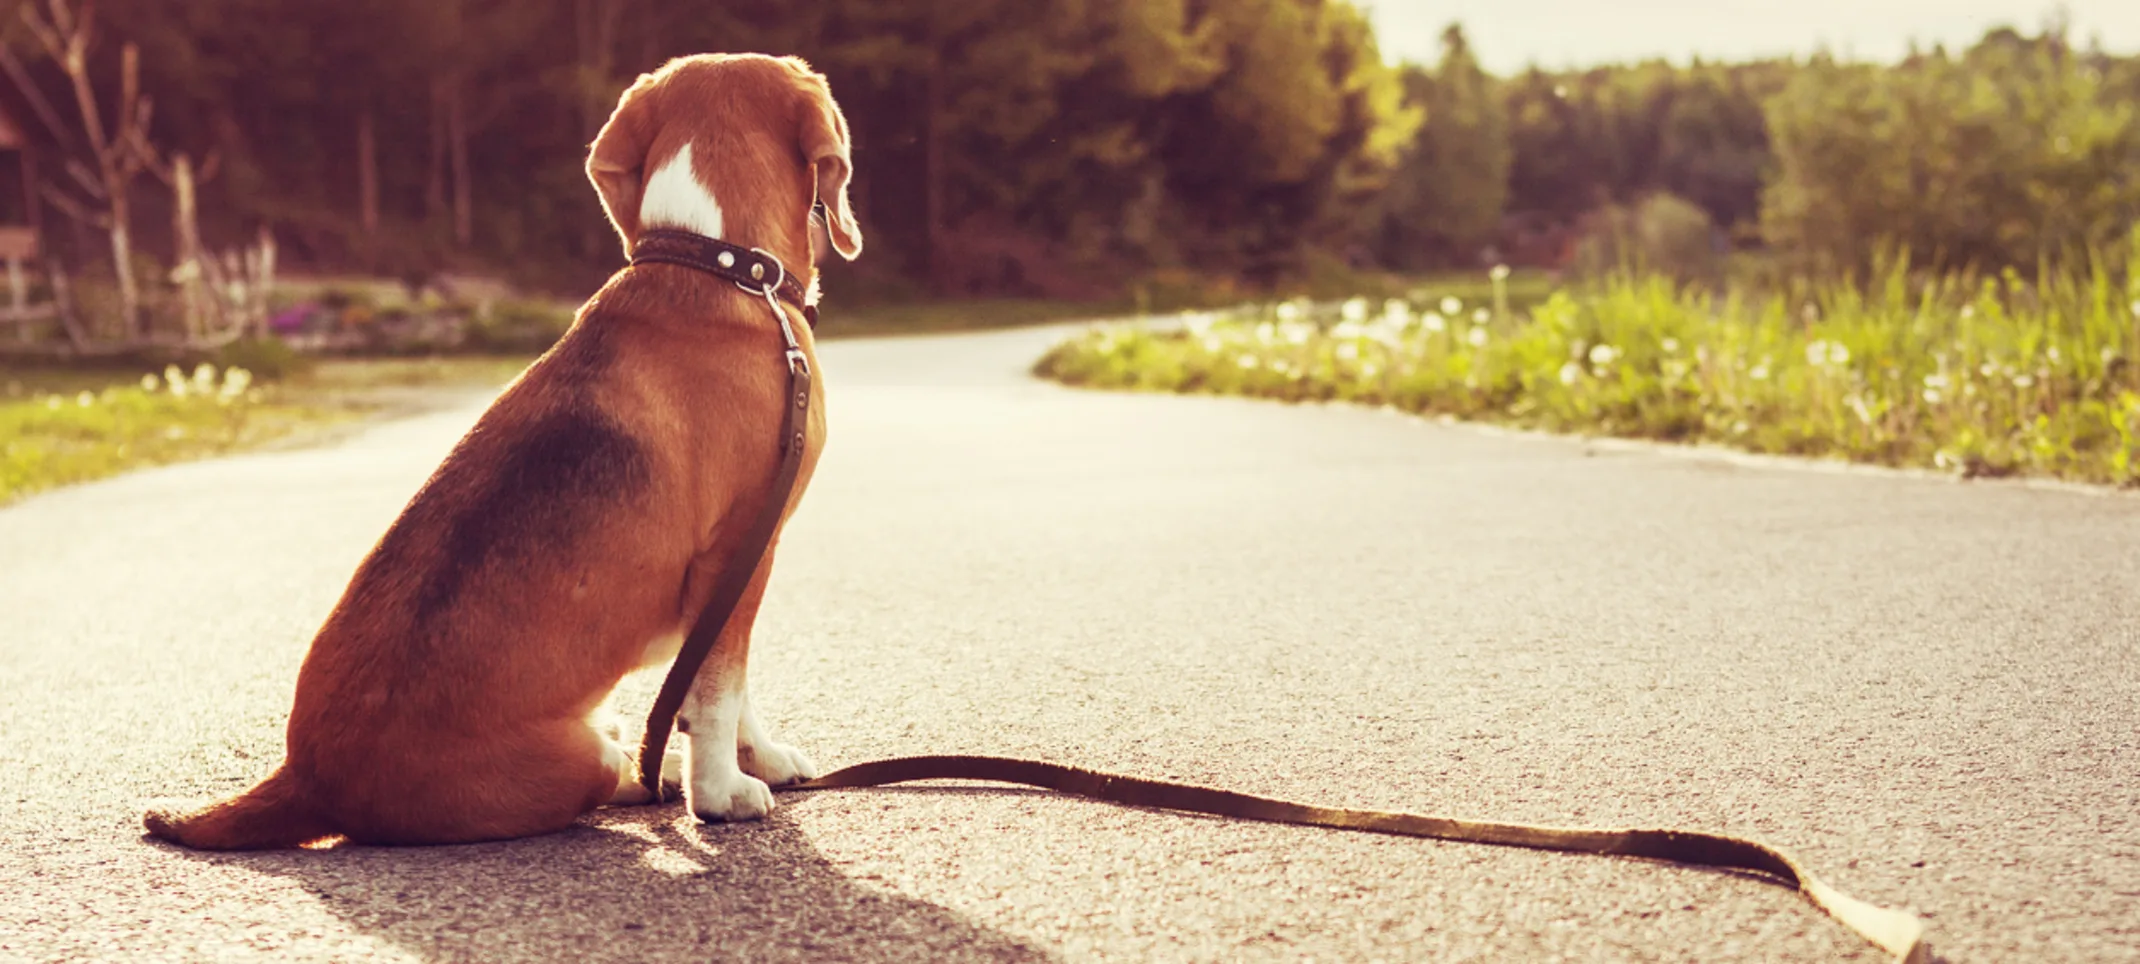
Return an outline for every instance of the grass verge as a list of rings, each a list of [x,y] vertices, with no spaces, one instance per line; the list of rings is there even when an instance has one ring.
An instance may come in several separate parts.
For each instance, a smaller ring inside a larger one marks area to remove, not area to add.
[[[1073,385],[1356,402],[1554,431],[1721,444],[1746,450],[1948,470],[1966,476],[2035,475],[2127,487],[2140,483],[2140,258],[2117,272],[2104,268],[1992,278],[1917,278],[1899,263],[1870,285],[1802,285],[1788,294],[1711,293],[1627,275],[1555,293],[1527,312],[1452,295],[1323,306],[1291,303],[1185,316],[1179,326],[1108,325],[1059,344],[1035,366],[1038,373]]]
[[[206,365],[149,372],[119,368],[0,367],[0,505],[55,487],[104,477],[137,468],[214,456],[275,442],[299,440],[384,412],[422,410],[466,390],[501,385],[527,365],[528,358],[460,357],[433,359],[331,360],[275,383],[257,383],[246,368]]]

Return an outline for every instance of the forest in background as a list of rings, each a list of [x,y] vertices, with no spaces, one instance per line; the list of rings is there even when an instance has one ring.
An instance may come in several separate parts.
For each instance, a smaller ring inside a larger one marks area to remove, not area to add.
[[[1502,262],[1560,268],[1639,260],[1687,277],[1714,274],[1734,251],[1800,272],[1864,270],[1885,251],[1906,250],[1922,266],[1995,269],[2116,248],[2140,213],[2140,62],[2071,43],[2064,28],[1995,31],[1966,51],[1927,50],[1890,66],[1814,58],[1738,64],[1649,64],[1490,77],[1453,26],[1434,65],[1386,65],[1365,15],[1345,0],[842,0],[777,5],[637,0],[102,0],[85,71],[116,110],[125,44],[138,45],[139,90],[154,102],[147,132],[166,155],[215,160],[198,185],[200,230],[211,246],[235,246],[269,227],[287,264],[419,279],[438,270],[486,271],[582,293],[621,260],[581,166],[585,146],[626,84],[671,56],[718,49],[800,54],[829,76],[855,131],[856,205],[873,242],[869,259],[829,281],[867,296],[1011,294],[1104,299],[1135,283],[1201,301],[1274,289],[1324,270],[1417,272]],[[65,159],[88,164],[75,99],[59,67],[11,12],[1,38],[22,72],[0,98],[32,144],[35,177],[64,182]],[[173,264],[170,190],[146,177],[126,187],[143,255]],[[87,273],[110,254],[100,227],[45,206],[47,247]],[[15,222],[29,217],[25,198],[0,189]]]

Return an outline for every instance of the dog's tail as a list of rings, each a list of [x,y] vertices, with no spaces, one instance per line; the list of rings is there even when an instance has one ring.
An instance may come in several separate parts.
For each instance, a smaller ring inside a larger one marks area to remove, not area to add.
[[[144,815],[144,825],[151,836],[196,849],[213,850],[273,849],[295,847],[337,834],[335,828],[309,801],[298,781],[285,768],[281,768],[244,794],[185,813],[153,808]]]

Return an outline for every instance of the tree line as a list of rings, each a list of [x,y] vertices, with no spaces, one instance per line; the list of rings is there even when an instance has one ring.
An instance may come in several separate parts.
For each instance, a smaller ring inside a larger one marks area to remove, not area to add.
[[[1495,77],[1482,70],[1459,28],[1449,28],[1436,64],[1389,66],[1362,11],[1346,0],[833,0],[779,4],[634,0],[99,0],[86,71],[116,100],[124,45],[138,47],[138,85],[156,105],[147,131],[166,153],[215,163],[197,189],[202,234],[232,240],[271,226],[285,261],[419,276],[443,266],[478,266],[579,286],[613,269],[620,258],[580,165],[588,142],[630,80],[673,56],[714,49],[798,53],[828,75],[855,131],[857,205],[878,245],[847,283],[935,293],[1113,294],[1129,280],[1169,272],[1279,283],[1324,262],[1411,271],[1503,260],[1565,262],[1567,250],[1528,242],[1565,237],[1600,212],[1660,195],[1683,200],[1722,246],[1762,246],[1810,267],[1862,266],[1886,245],[1952,264],[2009,265],[2113,242],[2140,217],[2140,60],[2073,46],[2059,28],[2032,37],[2000,30],[1962,53],[1928,50],[1892,66],[1830,59],[1640,65]],[[33,176],[57,180],[81,153],[62,72],[13,18],[0,40],[23,68],[0,99],[43,157]],[[86,263],[106,248],[92,228],[46,212],[51,246]],[[145,182],[135,217],[159,218],[175,203]]]

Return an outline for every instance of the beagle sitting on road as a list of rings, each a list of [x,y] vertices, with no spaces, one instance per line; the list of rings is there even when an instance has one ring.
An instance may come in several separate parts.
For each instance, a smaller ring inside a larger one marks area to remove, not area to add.
[[[360,566],[302,662],[282,766],[245,794],[184,814],[153,810],[144,819],[150,834],[198,849],[290,847],[338,836],[372,844],[442,844],[518,837],[560,830],[599,804],[646,802],[633,754],[594,718],[623,675],[671,660],[767,499],[787,394],[782,339],[767,298],[694,268],[646,261],[620,271],[584,306],[571,330],[502,394],[418,492]],[[811,211],[821,201],[832,247],[851,260],[863,244],[846,196],[851,169],[848,129],[824,79],[796,58],[707,54],[676,60],[636,81],[594,142],[586,169],[629,253],[646,229],[689,232],[772,255],[799,284],[796,301],[815,301]],[[679,713],[690,751],[684,782],[692,812],[710,821],[762,818],[773,806],[769,786],[815,776],[807,756],[772,739],[753,712],[744,684],[749,635],[774,555],[767,550]],[[814,388],[800,477],[785,511],[792,512],[824,443],[821,389]],[[795,322],[811,370],[817,365],[807,326]]]

